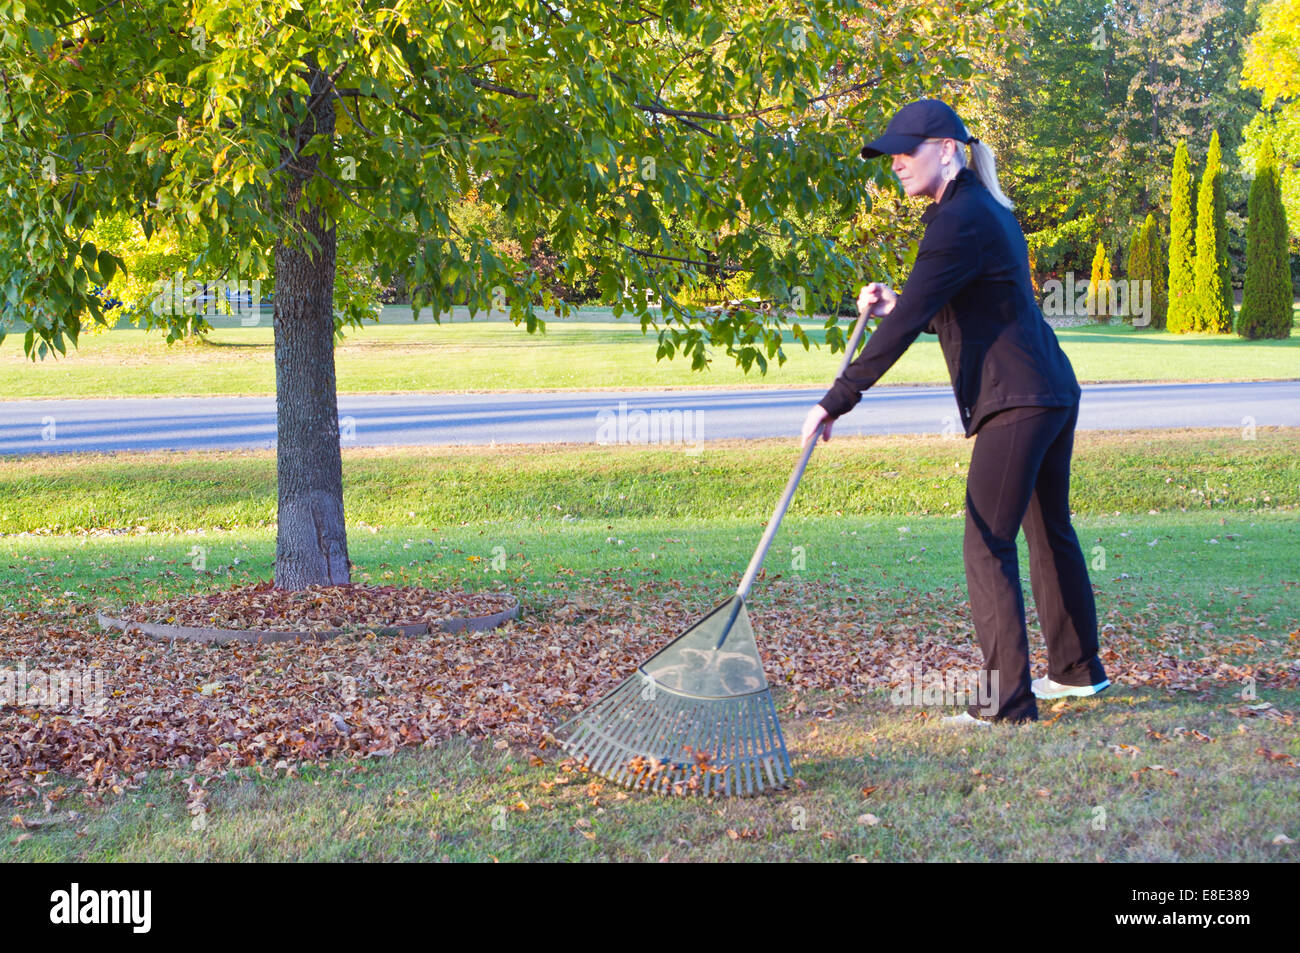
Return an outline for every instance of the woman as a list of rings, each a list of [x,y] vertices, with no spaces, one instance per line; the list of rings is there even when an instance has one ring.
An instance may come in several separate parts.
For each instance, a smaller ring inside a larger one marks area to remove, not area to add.
[[[1069,516],[1069,466],[1081,392],[1071,365],[1039,310],[1029,275],[1026,240],[997,181],[993,154],[969,133],[955,112],[939,100],[922,100],[903,107],[888,124],[885,134],[861,149],[863,158],[892,154],[892,168],[907,194],[934,199],[921,217],[926,227],[911,273],[900,294],[877,282],[862,288],[858,306],[883,317],[858,356],[806,417],[801,434],[805,445],[824,419],[823,439],[830,440],[832,425],[890,368],[923,330],[937,335],[948,366],[966,436],[976,436],[967,479],[964,560],[973,619],[993,697],[992,720],[1017,722],[1037,719],[1036,699],[1094,695],[1110,685],[1098,656],[1096,609],[1084,557]],[[1048,677],[1030,681],[1027,632],[1015,540],[1023,521],[1029,545],[1031,584],[1048,652]],[[984,725],[975,712],[991,713],[973,705],[954,722]],[[970,144],[971,166],[967,167],[959,143]]]

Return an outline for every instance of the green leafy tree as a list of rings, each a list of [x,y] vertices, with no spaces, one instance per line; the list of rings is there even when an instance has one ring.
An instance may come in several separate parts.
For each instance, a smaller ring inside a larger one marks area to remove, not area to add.
[[[1227,250],[1227,231],[1220,146],[1217,131],[1211,137],[1205,170],[1198,191],[1192,322],[1193,330],[1219,334],[1231,333],[1233,321],[1233,301]]]
[[[1044,0],[1015,28],[1025,33],[1028,56],[994,64],[1000,78],[986,113],[980,116],[1005,172],[1004,188],[1022,210],[1026,235],[1078,217],[1086,210],[1097,216],[1103,239],[1113,248],[1127,242],[1126,226],[1154,208],[1163,209],[1176,145],[1180,139],[1198,140],[1202,129],[1222,128],[1225,148],[1236,149],[1240,117],[1257,109],[1258,94],[1238,84],[1245,39],[1254,22],[1253,0]],[[1239,204],[1244,208],[1245,188],[1240,188]]]
[[[1247,238],[1247,261],[1242,304],[1237,325],[1238,334],[1246,338],[1285,338],[1290,336],[1293,322],[1293,295],[1289,261],[1287,224],[1273,150],[1265,141],[1250,192]]]
[[[126,213],[120,211],[110,216],[98,218],[85,237],[96,248],[124,262],[106,285],[107,297],[114,303],[102,303],[105,322],[93,322],[80,330],[82,335],[104,334],[122,320],[134,323],[148,323],[147,314],[160,293],[160,283],[184,283],[190,276],[191,265],[203,252],[203,237],[196,232],[189,232],[183,240],[172,227],[156,229],[146,238],[140,222]],[[212,326],[206,319],[216,313],[232,313],[229,302],[223,298],[218,302],[215,297],[207,302],[187,301],[181,311],[191,316],[190,324],[168,328],[168,344],[183,337],[195,342]]]
[[[1026,235],[1027,244],[1041,273],[1059,278],[1067,271],[1082,272],[1089,267],[1095,248],[1093,240],[1098,228],[1096,218],[1089,214],[1063,222],[1058,225]]]
[[[1292,247],[1300,231],[1300,0],[1267,0],[1259,9],[1258,29],[1248,37],[1241,76],[1242,86],[1261,92],[1261,108],[1252,118],[1245,131],[1245,151],[1258,157],[1264,143],[1274,149],[1277,169]]]
[[[275,585],[286,588],[349,582],[333,345],[336,334],[374,318],[373,295],[337,282],[342,268],[385,287],[401,279],[413,310],[503,310],[531,332],[543,326],[537,307],[566,315],[537,270],[498,250],[483,223],[456,224],[450,209],[471,191],[505,216],[522,250],[544,238],[571,282],[593,281],[618,315],[630,309],[658,336],[660,356],[686,355],[701,370],[718,351],[745,366],[783,360],[783,330],[808,345],[800,321],[827,310],[863,272],[885,270],[873,248],[846,242],[855,211],[871,203],[872,188],[896,188],[886,163],[862,163],[855,145],[910,99],[943,91],[944,77],[971,78],[972,48],[1003,44],[1020,3],[994,0],[959,16],[938,15],[930,3],[665,1],[648,7],[596,0],[571,10],[498,1],[466,6],[407,0],[342,4],[319,0],[110,0],[92,3],[0,1],[0,177],[0,246],[9,264],[0,293],[27,324],[23,349],[34,359],[73,344],[85,322],[105,320],[92,286],[112,281],[124,258],[88,240],[98,216],[124,212],[139,220],[145,236],[170,227],[181,241],[203,237],[191,274],[207,282],[267,274],[274,284],[278,499]],[[750,289],[779,307],[706,312],[681,307],[675,296],[718,267],[727,275],[748,272]],[[834,236],[800,230],[796,223],[818,209],[843,225]],[[164,308],[152,326],[176,328],[189,320]],[[845,344],[833,314],[826,322],[832,349]],[[662,312],[647,308],[646,291],[663,301]]]
[[[1193,330],[1195,279],[1193,269],[1195,254],[1192,199],[1194,184],[1186,142],[1180,140],[1175,152],[1171,182],[1171,196],[1168,285],[1167,331],[1185,333]]]

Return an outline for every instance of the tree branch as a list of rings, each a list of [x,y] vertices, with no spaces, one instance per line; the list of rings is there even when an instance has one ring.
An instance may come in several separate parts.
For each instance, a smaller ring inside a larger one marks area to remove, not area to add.
[[[75,25],[86,20],[93,19],[108,9],[121,4],[124,0],[110,0],[97,9],[91,12],[64,23],[54,25],[56,30],[61,30]]]

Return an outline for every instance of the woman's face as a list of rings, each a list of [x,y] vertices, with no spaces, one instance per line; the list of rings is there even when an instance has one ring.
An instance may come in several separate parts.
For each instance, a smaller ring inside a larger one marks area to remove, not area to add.
[[[952,169],[955,150],[955,139],[931,139],[923,142],[910,154],[899,153],[894,156],[891,167],[909,196],[929,196],[937,200],[946,182],[943,175],[943,159],[948,158],[948,168]]]

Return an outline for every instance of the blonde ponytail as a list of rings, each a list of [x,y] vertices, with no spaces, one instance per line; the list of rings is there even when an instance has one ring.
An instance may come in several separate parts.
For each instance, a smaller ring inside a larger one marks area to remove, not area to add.
[[[1012,203],[1002,191],[999,185],[996,172],[996,162],[993,154],[988,145],[981,141],[977,140],[968,144],[970,156],[969,166],[994,199],[1008,209],[1013,208]]]

